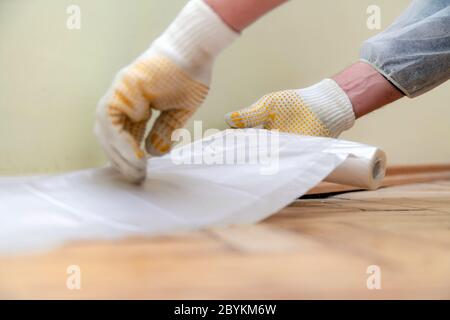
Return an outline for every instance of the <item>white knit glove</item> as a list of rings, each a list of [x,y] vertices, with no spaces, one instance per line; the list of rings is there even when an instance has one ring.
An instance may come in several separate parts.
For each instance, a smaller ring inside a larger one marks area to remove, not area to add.
[[[150,48],[133,62],[118,73],[106,95],[102,97],[97,107],[95,133],[113,166],[132,182],[139,182],[146,178],[147,157],[141,145],[143,141],[147,123],[155,109],[161,112],[145,140],[145,148],[149,154],[160,155],[169,151],[172,145],[171,136],[174,130],[182,127],[202,103],[208,92],[214,60],[220,52],[235,40],[238,34],[229,28],[213,10],[203,0],[191,0],[183,9],[166,31],[154,41]]]
[[[238,111],[228,113],[225,117],[227,122],[231,127],[238,128],[247,128],[261,126],[266,129],[277,129],[283,132],[312,136],[338,137],[342,131],[346,130],[353,126],[355,118],[351,102],[346,94],[337,84],[333,79],[326,79],[310,87],[303,89],[280,91],[266,95],[249,107]]]

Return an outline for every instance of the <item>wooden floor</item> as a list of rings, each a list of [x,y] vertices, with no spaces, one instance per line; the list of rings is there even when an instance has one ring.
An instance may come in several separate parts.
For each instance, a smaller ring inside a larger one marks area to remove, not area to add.
[[[390,187],[371,192],[350,192],[323,199],[309,199],[299,200],[264,222],[251,226],[207,230],[189,234],[143,239],[131,239],[115,243],[105,242],[72,244],[50,253],[31,256],[0,259],[0,298],[167,298],[184,299],[253,298],[257,299],[348,298],[450,298],[450,180]],[[81,290],[69,290],[66,286],[66,270],[69,265],[79,265],[81,272]],[[369,290],[366,283],[368,276],[367,267],[377,265],[381,271],[381,290]]]

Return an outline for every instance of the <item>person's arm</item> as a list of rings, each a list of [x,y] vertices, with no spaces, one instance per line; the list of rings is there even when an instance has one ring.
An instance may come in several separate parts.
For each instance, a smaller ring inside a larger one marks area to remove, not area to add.
[[[214,61],[221,52],[234,41],[243,29],[265,13],[285,1],[275,0],[190,0],[169,27],[152,43],[151,47],[129,65],[119,72],[110,88],[98,104],[95,131],[97,137],[112,165],[130,181],[139,182],[145,179],[147,170],[147,154],[160,155],[168,152],[172,145],[172,135],[176,129],[182,128],[189,119],[203,102],[208,92]],[[147,135],[146,125],[156,110],[159,114]]]
[[[394,101],[406,95],[412,98],[423,94],[450,79],[450,43],[448,36],[450,32],[450,8],[447,1],[437,1],[417,0],[412,2],[403,14],[386,30],[364,42],[361,51],[361,60],[330,79],[326,79],[313,86],[303,89],[282,91],[266,95],[250,107],[227,114],[226,119],[230,126],[239,128],[261,126],[267,129],[278,129],[282,131],[307,135],[337,137],[341,132],[350,128],[356,119]]]
[[[404,94],[385,78],[380,73],[367,63],[361,62],[357,62],[344,70],[333,77],[333,79],[346,94],[351,102],[356,119],[357,119],[375,110],[404,97]]]
[[[344,131],[352,127],[356,119],[404,96],[401,92],[372,67],[368,63],[358,62],[339,73],[331,79],[326,79],[312,86],[301,89],[280,91],[266,95],[250,107],[237,111],[229,113],[225,116],[227,123],[233,128],[245,128],[259,126],[269,129],[277,129],[284,132],[312,136],[337,137]]]
[[[288,1],[286,0],[204,0],[223,20],[226,23],[233,29],[239,32],[243,30],[259,18],[268,12]]]

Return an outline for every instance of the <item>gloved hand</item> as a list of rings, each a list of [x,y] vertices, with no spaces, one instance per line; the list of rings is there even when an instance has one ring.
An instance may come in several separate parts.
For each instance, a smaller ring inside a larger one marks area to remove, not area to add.
[[[331,137],[338,137],[342,131],[349,129],[353,125],[355,118],[351,102],[343,90],[337,84],[333,79],[325,79],[317,84],[307,88],[303,89],[280,91],[266,95],[249,107],[238,111],[228,113],[225,117],[228,124],[234,128],[248,128],[261,126],[265,129],[277,129],[283,132],[293,133],[301,135]]]
[[[149,49],[128,66],[119,72],[105,96],[100,101],[97,107],[95,133],[113,166],[132,182],[139,182],[146,178],[146,154],[141,146],[144,139],[147,124],[154,109],[161,112],[145,140],[146,151],[152,155],[160,155],[169,151],[172,145],[171,136],[175,129],[182,128],[206,97],[210,83],[212,67],[216,56],[238,36],[230,29],[212,9],[201,0],[192,0],[184,8],[167,30],[153,43]]]

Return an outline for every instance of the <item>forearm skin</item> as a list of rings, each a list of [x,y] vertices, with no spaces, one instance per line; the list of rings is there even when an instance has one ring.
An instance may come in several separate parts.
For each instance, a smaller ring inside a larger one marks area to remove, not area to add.
[[[287,2],[287,0],[204,0],[223,20],[226,23],[233,29],[238,32],[240,32],[266,13],[272,10],[283,3]]]
[[[405,95],[399,90],[370,65],[363,62],[357,62],[336,75],[333,78],[348,96],[352,104],[356,119],[359,118],[373,111],[399,99]]]

